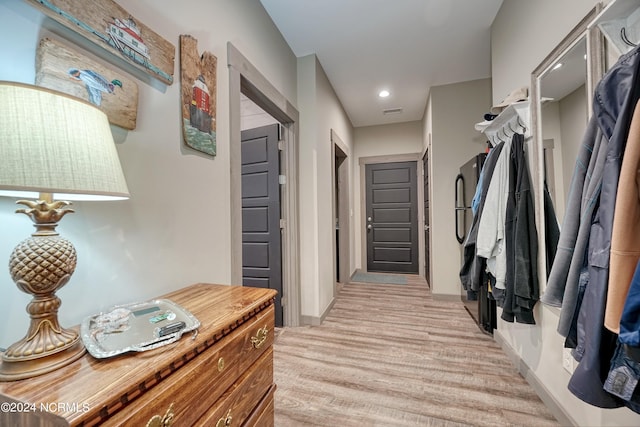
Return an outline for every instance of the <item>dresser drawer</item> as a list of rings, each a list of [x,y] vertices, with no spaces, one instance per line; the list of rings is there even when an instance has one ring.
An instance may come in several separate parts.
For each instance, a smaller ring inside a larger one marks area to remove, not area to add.
[[[244,426],[251,427],[273,427],[274,423],[275,411],[274,398],[276,387],[274,383],[269,389],[269,390],[262,400],[254,410],[254,411],[245,422]]]
[[[273,351],[270,346],[252,367],[248,369],[232,387],[228,389],[219,400],[195,425],[205,427],[219,427],[240,426],[252,415],[259,404],[268,393],[273,384]]]
[[[157,385],[148,390],[106,421],[104,425],[120,426],[125,425],[146,426],[149,420],[155,416],[163,417],[167,413],[172,414],[175,426],[191,426],[220,399],[223,395],[254,362],[267,352],[271,353],[270,348],[273,342],[274,318],[274,307],[270,306],[202,352],[186,365],[182,366]]]

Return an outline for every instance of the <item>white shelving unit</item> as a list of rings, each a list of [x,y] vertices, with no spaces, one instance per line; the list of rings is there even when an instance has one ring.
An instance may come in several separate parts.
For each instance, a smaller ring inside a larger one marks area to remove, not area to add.
[[[618,53],[623,54],[631,50],[633,47],[630,43],[625,43],[625,39],[632,44],[638,44],[640,41],[640,0],[615,0],[608,4],[589,26],[591,28],[597,25],[604,35],[608,42],[612,44],[618,51]]]
[[[526,139],[532,135],[531,128],[530,101],[527,100],[514,103],[508,106],[482,131],[491,143],[495,145],[501,141],[510,140],[514,133],[519,133],[524,135]]]

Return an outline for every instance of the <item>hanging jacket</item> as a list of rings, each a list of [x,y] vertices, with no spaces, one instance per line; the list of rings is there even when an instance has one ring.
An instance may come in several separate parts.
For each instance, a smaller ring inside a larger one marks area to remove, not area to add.
[[[620,320],[630,284],[634,274],[640,255],[640,186],[638,181],[640,168],[640,104],[636,104],[622,163],[618,188],[616,197],[611,242],[609,281],[606,302],[604,324],[609,330],[615,333],[619,333]]]
[[[477,210],[474,214],[471,228],[464,243],[463,256],[463,264],[459,274],[463,288],[468,291],[478,291],[481,283],[481,274],[484,269],[484,263],[481,262],[476,255],[476,240],[478,229],[479,220],[482,214],[484,208],[487,191],[492,178],[496,162],[504,145],[503,141],[491,149],[484,162],[481,173],[482,180],[478,182],[479,191],[478,204]]]
[[[535,323],[533,315],[533,309],[539,298],[538,261],[538,240],[530,173],[524,147],[524,137],[520,142],[521,148],[516,151],[516,162],[518,166],[518,174],[516,188],[516,218],[514,255],[515,271],[514,294],[515,298],[514,311],[517,323]]]
[[[567,337],[576,313],[580,275],[585,266],[586,250],[590,235],[593,216],[599,200],[605,164],[608,154],[609,140],[613,134],[616,120],[623,108],[623,104],[629,95],[634,78],[632,71],[635,67],[637,48],[620,58],[599,83],[594,97],[593,114],[588,124],[577,159],[572,179],[556,255],[545,291],[541,298],[541,302],[556,307],[562,307],[558,329],[560,335]]]
[[[621,406],[621,400],[603,389],[616,343],[616,336],[604,327],[604,316],[609,274],[609,262],[616,195],[622,160],[634,108],[640,96],[640,46],[621,57],[597,85],[594,98],[594,115],[603,134],[609,140],[602,178],[602,188],[592,220],[589,239],[588,254],[588,278],[582,303],[578,308],[579,312],[577,323],[578,345],[573,353],[579,355],[580,361],[570,380],[568,387],[571,392],[582,400],[595,406],[610,408]]]
[[[605,312],[605,327],[613,332],[619,332],[618,341],[607,379],[604,386],[605,390],[623,400],[626,407],[640,414],[640,349],[640,265],[638,261],[640,257],[640,186],[637,175],[640,170],[640,103],[635,107],[622,163],[615,207],[611,246],[609,282]]]
[[[628,292],[628,296],[625,302],[622,315],[621,314],[619,343],[640,349],[640,261],[636,267]]]
[[[600,130],[596,117],[592,116],[587,126],[577,158],[571,182],[556,254],[545,290],[540,299],[542,303],[556,307],[561,307],[560,318],[557,329],[558,333],[564,337],[568,335],[574,315],[578,299],[580,274],[583,268],[589,236],[592,215],[600,192],[602,175],[608,142]]]
[[[505,245],[507,256],[506,291],[501,318],[506,321],[530,324],[535,324],[533,309],[539,298],[539,290],[537,270],[537,258],[538,244],[530,176],[524,149],[524,136],[520,134],[515,134],[512,139],[509,178],[509,193],[506,212],[505,237]]]
[[[640,388],[638,384],[640,380],[640,262],[635,269],[621,316],[620,325],[620,332],[615,352],[611,362],[610,370],[604,385],[605,390],[621,399],[627,407],[635,412],[640,414]]]
[[[522,135],[513,135],[511,142],[511,147],[508,165],[509,171],[508,175],[507,194],[507,202],[505,210],[505,226],[504,247],[506,263],[505,285],[503,294],[498,293],[498,303],[502,310],[501,318],[506,321],[511,322],[515,321],[515,296],[514,292],[515,272],[515,245],[516,205],[516,198],[518,171],[519,166],[517,152],[522,149],[521,140]]]
[[[506,141],[502,150],[499,155],[488,189],[482,214],[479,220],[478,231],[476,241],[476,248],[477,256],[487,259],[487,269],[496,279],[496,288],[505,289],[506,271],[506,251],[504,246],[505,228],[505,211],[507,203],[508,189],[510,151],[511,141]]]

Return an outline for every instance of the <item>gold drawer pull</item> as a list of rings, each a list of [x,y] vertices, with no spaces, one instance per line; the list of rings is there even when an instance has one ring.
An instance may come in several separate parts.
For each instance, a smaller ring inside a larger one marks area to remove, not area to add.
[[[225,361],[223,357],[220,357],[218,360],[217,366],[218,372],[222,372],[224,370],[225,366]]]
[[[216,427],[230,427],[232,422],[231,410],[229,410],[226,416],[227,417],[220,418],[216,424]]]
[[[169,427],[173,425],[174,417],[173,407],[174,403],[172,403],[169,407],[164,416],[155,415],[147,422],[146,427]]]
[[[258,349],[263,345],[266,340],[268,336],[269,331],[267,327],[266,326],[262,328],[261,328],[257,331],[256,336],[251,338],[251,341],[254,348]]]

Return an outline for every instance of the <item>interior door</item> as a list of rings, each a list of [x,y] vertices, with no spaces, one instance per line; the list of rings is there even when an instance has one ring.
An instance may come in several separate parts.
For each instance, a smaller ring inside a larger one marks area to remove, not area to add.
[[[384,272],[418,273],[417,187],[417,161],[373,164],[365,165],[366,183],[366,216],[365,220],[367,239],[367,271]]]
[[[280,187],[279,180],[280,168],[278,142],[279,123],[242,131],[241,141],[242,211],[242,239],[243,285],[248,286],[274,289],[278,291],[275,307],[276,315],[276,326],[283,326],[283,314],[281,301],[282,295],[282,264],[280,218]]]
[[[431,286],[430,267],[430,213],[429,209],[430,203],[429,172],[429,152],[427,151],[423,159],[423,171],[424,175],[423,178],[424,200],[424,238],[425,246],[424,250],[425,258],[425,269],[424,276],[430,286]]]

